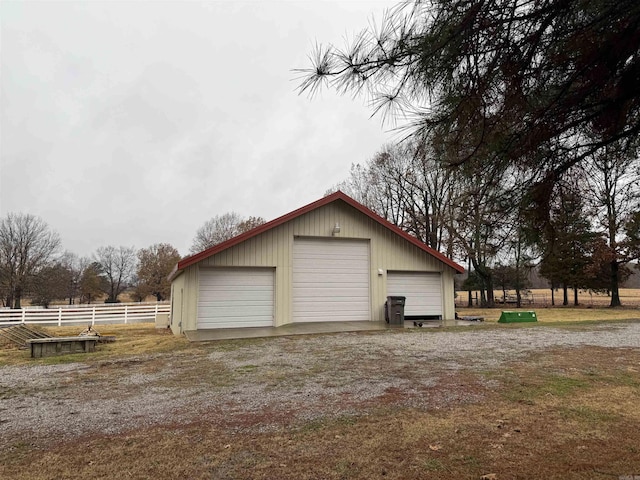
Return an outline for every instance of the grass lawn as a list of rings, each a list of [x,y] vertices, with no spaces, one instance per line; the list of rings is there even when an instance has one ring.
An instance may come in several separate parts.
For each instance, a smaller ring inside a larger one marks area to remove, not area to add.
[[[85,361],[94,362],[121,356],[172,352],[198,347],[191,344],[183,337],[174,336],[169,329],[155,329],[153,322],[127,325],[98,325],[93,328],[104,336],[116,336],[117,342],[100,344],[96,352],[88,356],[80,354],[44,358],[36,361],[43,364],[49,364],[64,363],[72,361]],[[16,365],[33,363],[28,349],[6,348],[0,348],[0,365]],[[76,336],[87,327],[83,324],[78,326],[52,327],[37,327],[42,331],[54,336]],[[36,328],[31,324],[29,328]]]
[[[523,307],[519,311],[527,311],[531,310],[535,311],[539,322],[549,323],[580,322],[607,321],[632,320],[640,319],[640,308],[582,308],[566,307],[544,308],[535,308]],[[487,322],[497,322],[503,310],[508,311],[518,311],[518,309],[508,307],[506,308],[457,308],[456,310],[460,316],[483,316]]]

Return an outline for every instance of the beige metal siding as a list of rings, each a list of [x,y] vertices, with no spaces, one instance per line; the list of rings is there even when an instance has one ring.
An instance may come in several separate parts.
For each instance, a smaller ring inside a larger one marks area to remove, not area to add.
[[[171,302],[170,325],[172,332],[177,335],[183,332],[182,327],[184,303],[184,298],[183,291],[184,293],[185,275],[182,274],[173,280],[171,288]]]
[[[387,295],[386,270],[430,271],[442,273],[443,295],[443,318],[454,319],[454,290],[453,286],[454,270],[342,201],[336,201],[294,219],[187,268],[183,271],[184,281],[184,301],[183,330],[196,330],[196,322],[198,295],[198,267],[242,266],[275,267],[275,325],[292,323],[292,266],[294,237],[332,237],[332,230],[337,222],[340,226],[340,232],[335,238],[370,239],[370,264],[371,320],[384,321],[384,303]],[[383,275],[377,274],[380,269]]]
[[[182,275],[184,278],[183,306],[182,323],[182,332],[196,329],[197,308],[198,294],[198,265],[191,265],[185,269]]]

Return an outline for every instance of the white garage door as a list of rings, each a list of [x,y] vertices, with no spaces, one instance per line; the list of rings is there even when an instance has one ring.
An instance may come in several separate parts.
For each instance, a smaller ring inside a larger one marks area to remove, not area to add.
[[[389,272],[387,276],[387,291],[389,296],[406,296],[405,309],[405,316],[442,316],[442,294],[441,277],[440,273],[408,272]]]
[[[293,258],[293,322],[345,321],[371,321],[370,313],[369,262],[369,243],[365,241],[356,241],[337,239],[295,239]]]
[[[234,269],[201,269],[200,272],[197,329],[273,326],[274,301],[274,269],[260,269],[236,268]]]

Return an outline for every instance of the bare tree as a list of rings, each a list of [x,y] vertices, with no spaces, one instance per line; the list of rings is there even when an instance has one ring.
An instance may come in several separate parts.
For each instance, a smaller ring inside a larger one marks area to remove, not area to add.
[[[237,235],[239,231],[238,226],[242,221],[242,217],[238,214],[234,212],[229,212],[222,215],[217,215],[209,220],[202,226],[197,231],[190,249],[190,253],[194,254],[204,250],[231,238]]]
[[[359,163],[351,165],[349,177],[330,188],[325,193],[325,197],[339,190],[353,198],[360,203],[375,211],[373,196],[375,194],[368,162],[364,165]]]
[[[114,303],[118,301],[118,297],[124,290],[127,286],[135,271],[136,263],[136,252],[134,247],[127,247],[121,246],[117,248],[112,246],[101,247],[96,250],[95,259],[100,264],[103,274],[107,281],[107,296],[106,303]]]
[[[262,217],[250,217],[246,219],[234,212],[229,212],[222,215],[217,215],[206,222],[197,232],[190,249],[190,253],[194,254],[216,245],[258,226],[266,222]]]
[[[238,228],[239,234],[244,233],[257,227],[265,223],[265,218],[251,216],[239,223]]]
[[[79,283],[79,296],[80,302],[89,304],[101,297],[109,288],[108,282],[103,274],[102,266],[96,261],[90,263],[83,268]]]
[[[29,294],[32,305],[40,305],[47,309],[53,300],[65,300],[71,280],[72,273],[64,264],[59,261],[43,268],[33,280],[29,289]]]
[[[530,286],[530,282],[528,278],[530,272],[533,267],[533,261],[535,257],[533,250],[533,246],[527,237],[525,230],[519,220],[516,226],[514,238],[511,238],[508,242],[508,244],[513,262],[511,266],[513,274],[512,285],[516,292],[516,305],[519,309],[522,305],[522,291]]]
[[[452,226],[451,230],[460,253],[465,256],[474,271],[477,280],[480,284],[481,301],[483,306],[494,306],[494,285],[493,268],[514,232],[516,206],[508,201],[508,193],[510,186],[509,175],[476,175],[472,172],[466,172],[455,179],[455,193],[450,205]]]
[[[455,235],[452,229],[452,212],[451,208],[455,194],[455,183],[452,170],[445,167],[442,161],[442,152],[423,141],[411,145],[409,152],[411,156],[411,167],[406,176],[409,187],[411,201],[409,207],[409,220],[411,224],[407,226],[408,231],[413,231],[415,235],[436,250],[443,251],[449,256],[453,256]]]
[[[448,212],[448,207],[452,193],[452,184],[448,170],[443,168],[436,158],[436,152],[423,143],[410,141],[395,145],[387,145],[364,165],[356,164],[351,167],[350,177],[337,185],[332,190],[340,189],[388,220],[436,250],[446,250],[449,255],[453,255]]]
[[[59,262],[68,272],[65,285],[66,291],[66,297],[68,300],[69,305],[73,305],[80,296],[80,284],[84,270],[91,264],[91,260],[86,257],[80,257],[76,254],[68,251],[66,251],[61,257]]]
[[[626,239],[629,251],[629,254],[632,259],[636,261],[636,268],[640,270],[640,205],[636,212],[631,214],[625,225],[625,229]]]
[[[140,249],[137,254],[138,258],[137,281],[136,291],[141,302],[148,295],[154,295],[158,301],[167,299],[170,295],[171,286],[167,278],[175,265],[181,258],[179,252],[170,244],[162,243],[152,245],[147,248]]]
[[[58,234],[50,229],[48,225],[41,219],[30,214],[10,213],[0,221],[0,277],[6,297],[6,305],[15,308],[20,308],[22,297],[28,287],[41,270],[50,265],[60,246],[60,240]]]
[[[597,211],[598,229],[605,239],[608,246],[610,259],[610,288],[611,298],[610,307],[620,306],[619,287],[621,280],[620,272],[621,266],[634,258],[633,245],[625,235],[629,230],[625,228],[640,209],[640,162],[636,156],[636,152],[619,144],[609,146],[600,153],[593,157],[590,167],[589,181],[591,193],[591,200]]]

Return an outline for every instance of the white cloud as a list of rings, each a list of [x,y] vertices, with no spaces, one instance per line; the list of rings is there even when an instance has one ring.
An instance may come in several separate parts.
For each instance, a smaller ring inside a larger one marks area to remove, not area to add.
[[[234,210],[244,215],[258,215],[271,219],[322,196],[329,187],[347,176],[351,163],[367,160],[389,137],[361,101],[327,92],[313,100],[296,95],[293,68],[305,66],[314,41],[340,43],[345,34],[364,28],[374,11],[378,15],[393,2],[109,2],[0,2],[2,46],[0,141],[0,215],[16,210],[39,215],[61,234],[65,248],[85,256],[102,244],[146,246],[158,242],[170,242],[185,254],[197,227],[212,216]]]

